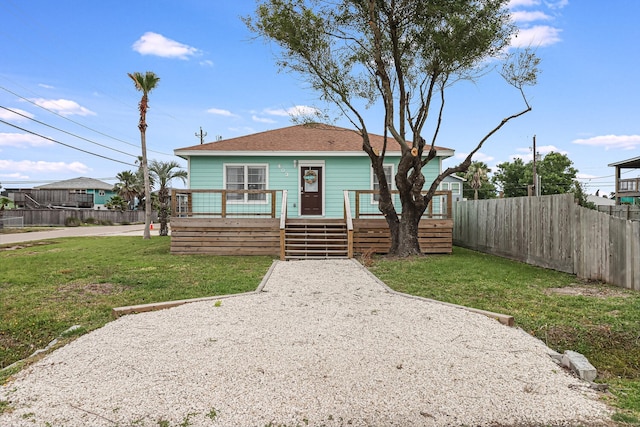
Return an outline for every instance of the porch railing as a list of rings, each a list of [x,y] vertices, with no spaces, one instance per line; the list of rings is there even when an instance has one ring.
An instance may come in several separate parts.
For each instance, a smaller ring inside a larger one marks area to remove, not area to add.
[[[378,200],[379,191],[375,190],[353,190],[355,210],[353,214],[355,219],[382,217],[382,214],[378,208]],[[449,190],[445,191],[436,191],[422,218],[437,219],[448,219],[452,218],[452,192]],[[401,216],[401,207],[399,191],[392,191],[391,193],[396,210]]]
[[[283,194],[283,190],[225,190],[203,189],[190,189],[180,190],[172,189],[171,208],[172,216],[184,218],[225,218],[248,217],[262,217],[277,218],[277,207],[281,200],[278,196]]]

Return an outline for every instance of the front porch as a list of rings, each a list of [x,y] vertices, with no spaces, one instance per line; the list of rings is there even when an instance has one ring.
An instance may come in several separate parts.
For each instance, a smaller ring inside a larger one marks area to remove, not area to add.
[[[387,254],[390,244],[390,236],[386,221],[377,210],[375,199],[376,190],[344,190],[343,195],[344,216],[340,218],[310,217],[299,217],[291,218],[287,216],[288,204],[286,190],[173,190],[172,199],[171,236],[171,254],[254,255],[278,256],[282,260],[305,259],[352,258],[356,254]],[[437,192],[419,225],[420,245],[423,253],[451,253],[453,227],[450,191]]]

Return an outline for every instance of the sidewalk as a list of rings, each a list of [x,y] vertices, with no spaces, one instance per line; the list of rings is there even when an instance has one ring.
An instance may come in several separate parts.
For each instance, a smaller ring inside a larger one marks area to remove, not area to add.
[[[0,245],[6,245],[24,242],[68,237],[99,236],[112,236],[116,235],[127,236],[138,236],[142,237],[144,232],[144,224],[136,224],[132,225],[96,226],[66,227],[53,227],[44,231],[8,234],[0,234]],[[154,228],[151,232],[151,236],[158,236],[160,224],[153,224]]]

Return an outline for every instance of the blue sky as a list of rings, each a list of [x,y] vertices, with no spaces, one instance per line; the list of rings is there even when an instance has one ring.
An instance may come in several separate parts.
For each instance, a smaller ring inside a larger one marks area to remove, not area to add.
[[[140,97],[126,73],[151,70],[161,78],[158,88],[150,94],[147,139],[150,159],[184,161],[172,155],[174,149],[200,143],[195,134],[202,126],[207,142],[291,125],[291,115],[312,108],[327,108],[299,76],[278,72],[274,59],[275,48],[253,37],[239,18],[253,12],[255,1],[168,0],[91,2],[75,0],[0,0],[0,108],[0,136],[0,182],[5,187],[27,187],[83,175],[111,182],[119,171],[135,169],[135,157],[140,154],[137,104]],[[557,151],[569,155],[589,193],[613,191],[613,169],[606,164],[640,155],[640,28],[637,24],[640,8],[638,0],[511,0],[513,18],[521,29],[513,47],[533,45],[542,61],[538,85],[526,90],[533,110],[492,137],[476,157],[492,167],[517,156],[530,160],[532,140],[535,134],[539,152]],[[455,149],[460,158],[503,118],[522,109],[521,96],[492,73],[477,82],[463,82],[450,90],[439,145]],[[380,109],[375,107],[366,113],[371,132],[382,133]],[[347,120],[337,120],[336,125],[349,127]],[[624,177],[637,176],[636,170]]]

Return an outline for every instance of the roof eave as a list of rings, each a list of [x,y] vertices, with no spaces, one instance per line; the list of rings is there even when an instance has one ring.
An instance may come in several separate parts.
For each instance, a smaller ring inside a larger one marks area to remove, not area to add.
[[[252,151],[229,151],[199,150],[174,150],[175,155],[186,160],[192,156],[226,157],[229,156],[240,156],[249,154],[258,157],[270,157],[274,156],[291,157],[311,156],[334,157],[357,157],[368,156],[364,151]],[[454,150],[446,149],[444,150],[437,150],[437,156],[443,158],[451,157],[455,154]],[[402,153],[399,151],[386,152],[386,157],[399,157]]]

